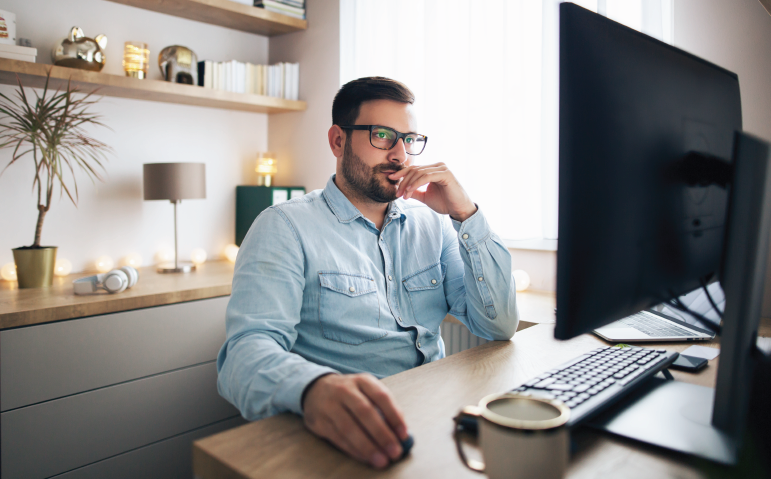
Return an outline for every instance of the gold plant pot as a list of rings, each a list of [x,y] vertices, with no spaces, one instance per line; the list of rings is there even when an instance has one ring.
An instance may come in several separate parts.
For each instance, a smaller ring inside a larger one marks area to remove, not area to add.
[[[56,258],[57,247],[21,247],[12,249],[17,271],[18,288],[43,288],[50,287],[53,281]]]

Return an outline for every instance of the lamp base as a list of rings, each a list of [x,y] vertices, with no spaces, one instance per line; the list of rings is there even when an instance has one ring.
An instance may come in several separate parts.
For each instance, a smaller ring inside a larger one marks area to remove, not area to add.
[[[196,270],[196,265],[192,263],[184,262],[179,262],[175,267],[175,263],[167,263],[158,265],[157,272],[162,274],[173,273],[187,273],[192,272]]]

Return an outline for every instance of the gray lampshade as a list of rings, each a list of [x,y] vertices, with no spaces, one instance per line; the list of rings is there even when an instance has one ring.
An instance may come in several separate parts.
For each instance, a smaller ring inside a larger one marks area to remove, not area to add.
[[[202,199],[206,198],[205,163],[152,163],[143,165],[144,200],[167,200]]]

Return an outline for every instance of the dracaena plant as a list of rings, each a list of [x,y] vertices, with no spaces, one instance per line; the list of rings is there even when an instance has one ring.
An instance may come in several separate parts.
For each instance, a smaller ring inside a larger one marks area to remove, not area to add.
[[[0,149],[7,148],[12,149],[12,158],[0,173],[4,173],[7,168],[25,158],[31,158],[34,163],[34,178],[32,188],[37,190],[38,219],[36,225],[33,247],[39,247],[44,218],[50,209],[55,187],[59,186],[59,197],[66,195],[77,207],[78,191],[75,171],[83,171],[93,182],[98,179],[102,182],[103,163],[111,150],[109,146],[89,135],[85,128],[92,125],[106,127],[101,121],[101,116],[88,111],[100,98],[92,97],[93,93],[82,93],[68,81],[66,89],[53,90],[49,88],[51,73],[49,69],[42,95],[34,90],[34,99],[26,93],[17,74],[18,88],[15,99],[0,93]]]

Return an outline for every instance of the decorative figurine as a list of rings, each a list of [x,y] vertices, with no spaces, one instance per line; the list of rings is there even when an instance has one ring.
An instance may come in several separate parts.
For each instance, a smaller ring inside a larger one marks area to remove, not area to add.
[[[70,30],[69,37],[64,39],[52,50],[52,58],[55,65],[69,67],[98,72],[103,68],[106,60],[104,53],[107,43],[107,38],[104,34],[97,35],[94,39],[85,37],[82,29],[76,26]]]
[[[160,52],[158,61],[161,72],[165,80],[170,82],[193,85],[198,85],[198,63],[197,56],[193,51],[186,47],[177,45],[173,45],[165,48]]]

